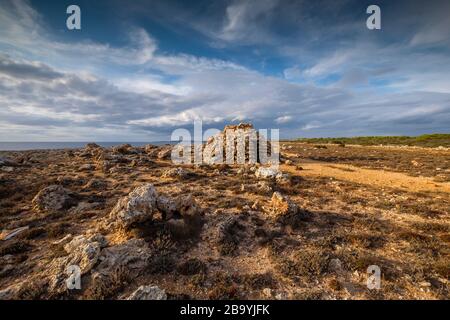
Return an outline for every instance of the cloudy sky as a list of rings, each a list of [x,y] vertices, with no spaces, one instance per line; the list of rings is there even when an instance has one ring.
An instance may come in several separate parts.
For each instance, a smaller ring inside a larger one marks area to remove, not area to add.
[[[0,141],[139,141],[168,140],[173,129],[183,127],[189,129],[195,119],[202,120],[205,128],[222,128],[225,123],[252,122],[259,128],[279,128],[282,138],[332,136],[417,134],[450,131],[450,1],[369,1],[359,0],[301,1],[266,0],[212,1],[115,1],[52,1],[0,0]],[[381,7],[382,30],[366,29],[366,9],[372,3]],[[81,30],[67,30],[66,25],[66,9],[72,3],[81,7]]]

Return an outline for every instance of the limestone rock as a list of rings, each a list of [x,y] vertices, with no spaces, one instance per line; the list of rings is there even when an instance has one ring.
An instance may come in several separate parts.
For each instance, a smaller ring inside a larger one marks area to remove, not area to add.
[[[276,178],[276,177],[281,175],[282,173],[278,168],[274,167],[260,167],[256,170],[255,175],[256,177],[265,179]]]
[[[69,191],[59,185],[51,185],[39,191],[32,201],[33,206],[35,210],[43,212],[56,212],[67,209],[75,204],[75,202]]]
[[[175,168],[172,168],[165,171],[162,176],[164,177],[168,177],[177,178],[183,179],[189,176],[191,173],[184,169],[179,167]]]
[[[120,199],[110,213],[110,218],[126,229],[130,227],[135,223],[143,222],[152,218],[156,208],[157,192],[152,184],[146,184],[135,189],[127,196]]]
[[[165,292],[166,291],[161,289],[157,286],[140,286],[137,290],[132,293],[128,298],[127,296],[127,300],[167,300],[167,296]]]
[[[106,244],[104,237],[98,234],[96,234],[89,236],[81,235],[74,237],[71,241],[64,245],[64,249],[67,253],[67,256],[60,257],[53,260],[51,263],[46,266],[46,274],[49,274],[49,286],[52,291],[61,292],[65,290],[64,281],[67,277],[66,271],[68,266],[75,265],[79,267],[82,275],[90,271],[95,266],[99,259],[101,250]]]
[[[105,277],[111,276],[113,272],[119,268],[125,269],[129,276],[135,277],[140,274],[146,267],[151,254],[151,252],[144,240],[140,239],[132,239],[123,243],[106,248],[101,251],[99,260],[101,261],[95,269],[95,272]]]
[[[207,164],[218,164],[223,163],[236,164],[255,163],[262,162],[266,163],[269,159],[261,159],[260,156],[260,149],[264,150],[266,147],[266,154],[268,158],[272,148],[270,144],[265,137],[259,135],[259,134],[250,123],[241,123],[238,125],[227,125],[222,132],[216,134],[209,138],[204,147],[203,154],[203,161]]]

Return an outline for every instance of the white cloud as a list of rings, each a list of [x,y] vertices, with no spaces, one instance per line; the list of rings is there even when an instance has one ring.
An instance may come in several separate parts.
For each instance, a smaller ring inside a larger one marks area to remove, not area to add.
[[[282,116],[275,119],[275,122],[279,124],[283,124],[291,121],[292,120],[292,116],[286,115],[287,116]]]

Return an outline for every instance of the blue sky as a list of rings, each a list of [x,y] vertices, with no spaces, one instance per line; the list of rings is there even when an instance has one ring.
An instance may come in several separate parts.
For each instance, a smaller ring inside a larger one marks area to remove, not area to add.
[[[220,128],[229,123],[250,122],[259,128],[279,128],[281,138],[333,136],[374,135],[412,135],[435,132],[449,132],[450,122],[450,1],[294,1],[272,0],[208,1],[50,1],[0,0],[0,141],[137,141],[168,140],[174,128],[191,128],[194,120],[202,120],[205,128]],[[382,30],[367,30],[366,25],[366,7],[375,3],[381,8]],[[75,3],[81,7],[81,30],[67,30],[66,25],[66,7]]]

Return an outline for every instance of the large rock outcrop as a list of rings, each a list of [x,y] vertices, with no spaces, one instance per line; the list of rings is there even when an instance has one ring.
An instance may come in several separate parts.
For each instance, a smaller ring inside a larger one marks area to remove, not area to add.
[[[209,164],[218,164],[225,163],[229,164],[262,163],[274,162],[275,156],[278,151],[272,149],[271,145],[267,138],[261,135],[254,129],[253,125],[246,123],[242,123],[238,125],[229,125],[225,126],[224,130],[209,138],[203,149],[203,162]],[[271,157],[273,151],[274,157]],[[264,155],[263,159],[260,155]]]

